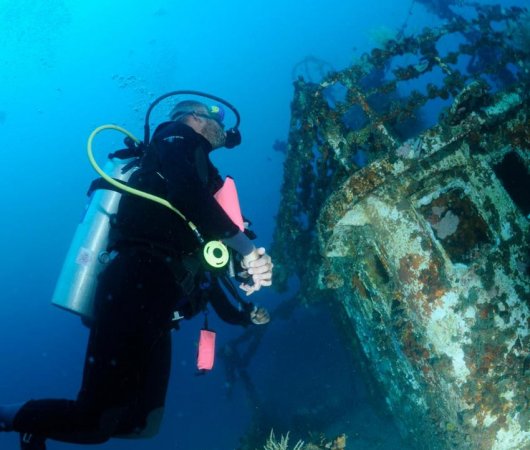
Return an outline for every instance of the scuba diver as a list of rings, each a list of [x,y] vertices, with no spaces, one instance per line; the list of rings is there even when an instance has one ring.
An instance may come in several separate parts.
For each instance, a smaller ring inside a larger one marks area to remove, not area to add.
[[[232,252],[231,267],[239,266],[239,287],[247,296],[271,284],[273,264],[264,248],[256,248],[252,242],[253,233],[240,224],[214,196],[224,187],[222,178],[208,157],[212,151],[222,147],[232,148],[240,143],[239,114],[230,104],[217,97],[193,91],[176,91],[158,99],[153,104],[170,95],[189,93],[219,100],[235,112],[237,119],[236,127],[224,131],[224,108],[192,100],[180,101],[171,111],[170,120],[159,125],[149,142],[148,110],[145,141],[127,144],[137,156],[127,169],[133,171],[126,184],[132,192],[121,192],[116,213],[110,216],[105,266],[98,275],[94,290],[92,312],[82,316],[90,331],[81,386],[76,400],[51,399],[33,400],[20,404],[0,406],[0,431],[20,432],[20,444],[22,450],[45,450],[45,439],[82,444],[102,443],[114,437],[145,438],[156,435],[161,422],[170,371],[171,329],[178,329],[182,321],[205,312],[204,332],[209,333],[206,316],[208,303],[225,322],[238,325],[265,324],[270,318],[267,311],[244,300],[226,274],[226,251]],[[198,369],[211,370],[214,352],[212,335],[205,335],[205,343],[199,342]],[[110,179],[111,184],[99,188],[120,190],[123,185]],[[208,242],[217,242],[213,250],[205,251]],[[216,257],[223,260],[214,270]],[[151,197],[159,198],[158,204]]]

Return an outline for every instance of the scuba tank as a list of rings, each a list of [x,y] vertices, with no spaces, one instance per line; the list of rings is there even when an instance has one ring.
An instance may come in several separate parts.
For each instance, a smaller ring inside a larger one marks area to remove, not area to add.
[[[108,237],[111,218],[117,211],[121,193],[114,190],[104,189],[93,189],[83,217],[76,230],[65,260],[52,297],[52,304],[81,316],[85,320],[90,320],[93,316],[94,299],[98,276],[110,260],[111,256],[107,250]],[[120,160],[112,157],[107,163],[104,170],[113,178],[126,183],[134,170],[122,171],[131,160]]]

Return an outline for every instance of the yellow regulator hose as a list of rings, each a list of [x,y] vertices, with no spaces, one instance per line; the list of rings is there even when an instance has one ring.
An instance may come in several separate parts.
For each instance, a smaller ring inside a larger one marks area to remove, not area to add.
[[[218,269],[223,267],[229,262],[229,252],[225,245],[220,241],[211,241],[205,244],[202,236],[195,225],[190,221],[176,208],[165,199],[131,187],[111,177],[103,171],[96,161],[93,152],[93,140],[99,133],[105,130],[113,130],[118,131],[126,135],[136,143],[142,142],[125,129],[119,126],[110,124],[97,127],[90,135],[88,139],[87,148],[88,159],[96,172],[106,181],[120,190],[160,204],[170,209],[186,222],[201,244],[204,244],[203,255],[207,263],[214,268]]]

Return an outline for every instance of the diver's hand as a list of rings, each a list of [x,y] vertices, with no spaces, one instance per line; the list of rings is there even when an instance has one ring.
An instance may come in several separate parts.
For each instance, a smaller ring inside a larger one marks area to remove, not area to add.
[[[243,257],[241,265],[248,275],[252,277],[252,284],[248,283],[241,283],[240,288],[245,292],[247,296],[261,289],[262,286],[271,286],[272,282],[272,274],[273,264],[269,255],[267,255],[265,248],[262,247],[255,249],[249,254]]]
[[[267,324],[270,320],[270,316],[268,312],[265,308],[255,306],[251,312],[250,315],[250,319],[254,324],[258,325],[262,325]]]

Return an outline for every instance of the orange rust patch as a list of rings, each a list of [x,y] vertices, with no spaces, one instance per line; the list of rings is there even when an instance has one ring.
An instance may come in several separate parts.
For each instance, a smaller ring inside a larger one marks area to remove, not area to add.
[[[327,288],[331,289],[335,289],[339,288],[343,286],[343,281],[338,275],[334,274],[329,274],[323,277],[324,281],[324,282]]]
[[[480,319],[485,320],[489,318],[491,313],[491,309],[489,305],[482,308],[479,311],[479,315]]]
[[[445,289],[439,289],[441,288],[437,289],[436,289],[434,293],[434,297],[439,298],[440,298],[444,295],[446,291]]]
[[[429,357],[429,353],[427,349],[422,346],[414,332],[413,324],[408,323],[405,328],[401,336],[401,341],[403,346],[403,350],[411,362],[421,364],[423,367],[423,361]]]
[[[362,298],[366,300],[370,298],[369,297],[365,287],[358,275],[353,275],[352,278],[352,284],[353,288],[357,290],[357,291]]]
[[[405,283],[411,282],[417,278],[417,271],[423,261],[422,257],[418,255],[407,255],[400,260],[399,277],[400,280]]]

